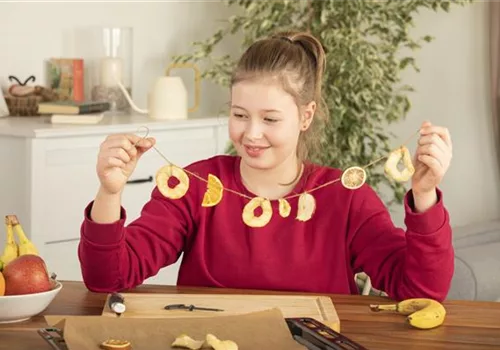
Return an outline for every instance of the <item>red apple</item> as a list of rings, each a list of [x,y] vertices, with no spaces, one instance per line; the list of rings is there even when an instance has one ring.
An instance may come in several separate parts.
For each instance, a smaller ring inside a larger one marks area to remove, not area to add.
[[[13,295],[30,294],[48,291],[52,289],[52,284],[44,261],[40,256],[27,254],[19,257],[7,264],[2,271],[5,279],[5,295]]]

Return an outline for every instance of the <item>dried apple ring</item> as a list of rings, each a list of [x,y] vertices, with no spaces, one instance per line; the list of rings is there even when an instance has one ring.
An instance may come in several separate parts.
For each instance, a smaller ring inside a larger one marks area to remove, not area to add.
[[[271,204],[269,200],[261,197],[255,197],[250,200],[245,206],[242,214],[242,218],[245,224],[251,227],[262,227],[269,223],[271,219],[272,215],[272,209]],[[262,207],[262,212],[260,216],[255,216],[255,211],[258,207]]]
[[[406,146],[402,146],[391,153],[388,158],[385,164],[384,172],[394,180],[398,182],[406,182],[411,178],[415,171],[411,158],[410,152]],[[404,169],[400,171],[398,168],[398,163],[402,160],[404,167]]]
[[[298,210],[296,219],[300,221],[306,221],[310,219],[314,213],[316,208],[316,202],[313,196],[307,192],[303,193],[299,196],[298,205]]]
[[[354,190],[359,188],[365,183],[366,179],[366,171],[362,168],[357,166],[353,166],[345,170],[342,175],[341,180],[342,185],[346,188]]]
[[[204,341],[199,341],[192,338],[185,334],[180,334],[174,341],[171,345],[171,347],[178,348],[182,348],[194,350],[197,350],[202,348],[204,344]]]
[[[215,335],[211,334],[207,334],[206,337],[206,343],[215,350],[238,350],[238,346],[234,341],[230,340],[222,340],[218,339]]]
[[[279,204],[279,214],[284,218],[288,217],[291,211],[291,207],[289,203],[286,199],[281,198],[281,199],[278,200]]]
[[[159,169],[156,175],[156,183],[159,190],[165,197],[172,199],[179,199],[185,195],[189,188],[189,177],[183,169],[178,167],[174,165],[168,164]],[[172,176],[176,178],[179,182],[174,188],[170,187],[168,183],[169,180]]]

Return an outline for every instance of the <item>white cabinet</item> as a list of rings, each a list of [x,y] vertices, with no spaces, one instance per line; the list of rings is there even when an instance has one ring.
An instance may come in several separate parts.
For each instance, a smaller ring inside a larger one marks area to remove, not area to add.
[[[218,154],[223,154],[228,142],[226,120],[221,118],[207,118],[182,121],[162,122],[152,121],[142,116],[109,116],[102,124],[93,126],[61,125],[48,124],[43,118],[12,117],[0,119],[0,215],[17,214],[27,233],[40,250],[50,270],[56,273],[61,280],[82,280],[76,249],[78,245],[84,208],[94,197],[98,188],[98,181],[95,168],[99,146],[106,136],[113,133],[129,133],[144,134],[143,126],[149,127],[149,135],[157,139],[156,147],[171,161],[180,166]],[[154,178],[156,172],[166,161],[156,152],[152,150],[142,157],[124,192],[122,203],[127,212],[129,222],[137,217],[155,185]],[[179,262],[163,269],[155,276],[147,280],[147,283],[176,284]],[[0,249],[3,249],[4,240],[0,238]]]

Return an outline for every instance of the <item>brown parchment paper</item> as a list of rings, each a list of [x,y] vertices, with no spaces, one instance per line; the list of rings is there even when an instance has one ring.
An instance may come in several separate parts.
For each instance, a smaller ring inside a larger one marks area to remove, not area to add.
[[[177,336],[184,333],[197,340],[204,340],[207,333],[213,334],[222,340],[230,339],[237,343],[239,350],[302,350],[307,349],[294,340],[279,309],[275,308],[268,310],[238,315],[197,318],[180,318],[176,319],[164,318],[115,318],[99,316],[46,316],[47,323],[51,326],[62,328],[68,350],[87,350],[100,349],[99,344],[109,338],[130,340],[133,350],[149,350],[172,349],[171,344]]]

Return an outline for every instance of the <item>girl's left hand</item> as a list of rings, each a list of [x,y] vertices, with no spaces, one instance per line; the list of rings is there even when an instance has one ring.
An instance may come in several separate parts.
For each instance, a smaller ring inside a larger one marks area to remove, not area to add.
[[[450,135],[448,129],[443,127],[433,125],[429,122],[424,122],[421,127],[419,140],[415,155],[415,172],[412,178],[412,190],[414,194],[422,194],[435,193],[436,189],[450,165],[452,157],[452,144]]]

